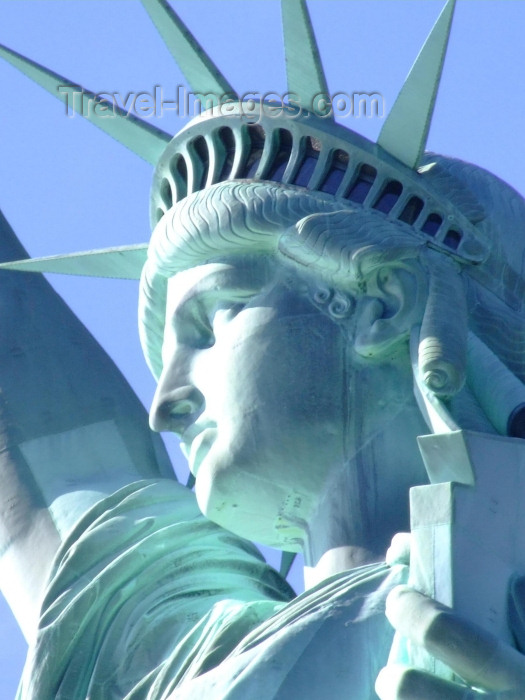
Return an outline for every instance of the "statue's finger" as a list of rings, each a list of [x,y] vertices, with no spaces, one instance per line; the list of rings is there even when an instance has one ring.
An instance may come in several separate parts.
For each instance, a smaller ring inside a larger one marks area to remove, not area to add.
[[[391,545],[387,551],[386,556],[386,563],[392,566],[396,564],[401,564],[410,565],[410,559],[411,533],[402,532],[395,535],[391,541]]]
[[[404,636],[426,649],[429,653],[449,666],[455,673],[463,678],[471,685],[488,690],[501,691],[521,689],[522,697],[525,697],[525,658],[520,653],[481,628],[456,614],[446,607],[406,586],[399,586],[388,596],[386,614],[392,625]]]
[[[474,690],[437,677],[420,670],[399,665],[391,664],[381,670],[376,681],[375,691],[381,700],[478,700],[493,699],[492,695],[483,695]]]

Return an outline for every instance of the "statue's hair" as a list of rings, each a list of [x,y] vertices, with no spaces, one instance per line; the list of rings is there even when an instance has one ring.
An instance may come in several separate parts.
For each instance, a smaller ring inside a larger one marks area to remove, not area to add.
[[[149,247],[148,258],[142,274],[139,307],[139,328],[145,356],[154,375],[158,378],[162,370],[161,352],[165,320],[167,280],[180,271],[221,258],[241,253],[270,253],[287,258],[291,264],[314,270],[334,286],[356,289],[364,273],[366,260],[369,269],[403,257],[415,257],[422,244],[405,230],[402,221],[394,227],[377,213],[345,207],[329,195],[306,191],[302,188],[262,182],[258,183],[241,181],[221,183],[186,198],[172,208],[155,227]]]
[[[443,173],[455,181],[463,183],[483,206],[486,215],[476,224],[481,232],[489,237],[491,244],[490,258],[482,265],[483,271],[475,269],[470,273],[466,269],[467,299],[469,318],[469,326],[518,378],[525,382],[525,297],[523,293],[523,283],[525,279],[525,200],[518,192],[488,171],[460,160],[435,156],[427,156],[428,160],[437,161]],[[484,278],[490,279],[490,285],[484,283]]]

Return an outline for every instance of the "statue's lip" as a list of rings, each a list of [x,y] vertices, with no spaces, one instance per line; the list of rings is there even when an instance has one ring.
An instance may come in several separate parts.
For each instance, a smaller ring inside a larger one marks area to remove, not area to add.
[[[201,414],[198,418],[185,429],[180,436],[181,443],[185,448],[189,450],[194,439],[205,430],[209,428],[216,428],[218,424]]]
[[[189,452],[188,459],[189,468],[194,477],[197,477],[198,470],[214,443],[217,435],[217,429],[213,427],[207,427],[202,431],[192,440]]]
[[[193,424],[186,429],[181,436],[181,448],[188,461],[189,467],[192,474],[196,476],[199,467],[215,440],[217,433],[217,425],[211,421],[207,420],[203,422],[200,421]]]

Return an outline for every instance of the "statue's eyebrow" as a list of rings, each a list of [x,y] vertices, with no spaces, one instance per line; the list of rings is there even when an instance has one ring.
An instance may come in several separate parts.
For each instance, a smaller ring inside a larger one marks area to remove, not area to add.
[[[242,296],[253,294],[258,292],[266,281],[266,275],[260,270],[226,265],[220,269],[211,270],[200,277],[181,293],[170,306],[171,313],[180,312],[190,304],[201,301],[208,297],[220,296],[236,291]]]

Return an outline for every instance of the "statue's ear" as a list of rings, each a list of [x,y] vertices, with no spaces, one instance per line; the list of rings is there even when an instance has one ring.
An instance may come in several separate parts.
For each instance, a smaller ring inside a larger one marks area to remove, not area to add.
[[[359,299],[356,310],[357,318],[355,341],[355,351],[364,357],[380,357],[393,352],[397,346],[406,341],[414,324],[420,323],[423,316],[426,284],[419,265],[410,266],[384,266],[374,271],[367,280],[365,294]]]

